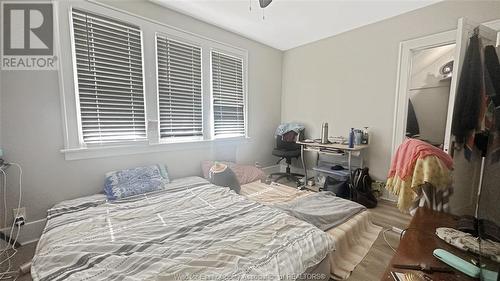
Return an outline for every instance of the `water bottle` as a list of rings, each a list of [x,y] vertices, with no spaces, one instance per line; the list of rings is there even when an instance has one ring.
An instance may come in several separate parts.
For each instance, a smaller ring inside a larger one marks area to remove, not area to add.
[[[322,124],[321,137],[321,143],[323,144],[327,144],[329,142],[328,139],[328,122],[327,124],[326,122]]]
[[[354,130],[355,136],[355,145],[361,145],[362,143],[363,134],[362,130],[356,129]]]
[[[349,138],[348,147],[350,148],[354,148],[354,137],[355,139],[354,132],[354,128],[352,128],[350,129]]]
[[[363,132],[362,144],[366,144],[365,145],[369,144],[369,136],[368,127],[364,127]]]

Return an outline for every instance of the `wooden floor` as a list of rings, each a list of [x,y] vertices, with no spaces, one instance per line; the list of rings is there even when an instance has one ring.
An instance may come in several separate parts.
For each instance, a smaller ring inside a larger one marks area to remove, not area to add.
[[[363,260],[356,268],[353,273],[348,279],[350,281],[375,281],[379,280],[393,255],[393,251],[384,240],[382,231],[371,249]],[[393,203],[385,201],[380,201],[377,207],[368,211],[372,214],[372,219],[375,224],[382,226],[386,229],[394,226],[403,229],[409,224],[410,216],[400,213]],[[17,269],[22,264],[31,260],[37,243],[32,243],[21,247],[18,253],[13,260],[12,265],[12,269]],[[390,244],[395,248],[399,245],[399,235],[391,231],[387,231],[385,236]],[[32,280],[29,274],[20,277],[15,281],[28,281]],[[0,267],[0,273],[2,268]]]
[[[393,231],[382,231],[372,247],[361,263],[356,267],[352,274],[347,280],[352,281],[377,281],[381,278],[394,253],[394,252],[388,244],[389,243],[395,250],[399,244],[399,234]],[[377,225],[382,226],[385,230],[392,229],[393,226],[404,230],[409,224],[412,217],[408,214],[404,214],[399,211],[395,203],[384,200],[379,200],[379,203],[376,208],[369,209],[373,223]],[[281,183],[294,187],[296,186],[294,182],[281,181]]]
[[[352,281],[375,281],[381,278],[394,253],[383,237],[384,233],[388,243],[390,243],[393,248],[397,248],[399,241],[399,234],[392,231],[382,231],[372,247],[361,263],[356,267],[352,274],[347,280]],[[394,226],[401,229],[405,229],[409,224],[411,217],[406,214],[402,214],[397,208],[394,203],[381,200],[376,208],[368,210],[371,214],[373,222],[378,225],[382,226],[386,229],[390,229]]]

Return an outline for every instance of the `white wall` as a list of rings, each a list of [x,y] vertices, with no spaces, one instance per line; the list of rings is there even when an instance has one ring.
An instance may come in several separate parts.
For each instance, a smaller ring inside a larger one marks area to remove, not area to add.
[[[200,161],[208,159],[225,159],[252,164],[257,161],[264,165],[274,164],[275,158],[271,154],[274,142],[273,136],[275,128],[280,122],[282,52],[272,48],[145,1],[109,1],[109,4],[185,30],[248,50],[249,130],[250,140],[243,142],[227,142],[204,144],[197,146],[190,145],[175,151],[82,160],[65,160],[60,150],[64,148],[58,75],[57,71],[2,71],[0,91],[1,95],[1,142],[7,160],[20,163],[23,167],[23,205],[27,207],[28,221],[44,218],[48,208],[59,201],[100,192],[103,186],[103,176],[106,171],[154,163],[166,163],[171,177],[178,177],[201,174]],[[9,168],[8,215],[17,198],[17,188],[14,184],[17,176],[15,169]]]
[[[329,122],[331,135],[347,134],[348,127],[371,126],[372,143],[369,153],[369,164],[375,178],[385,178],[390,158],[398,50],[398,42],[456,28],[456,20],[463,15],[479,22],[500,18],[500,1],[466,2],[446,1],[409,13],[287,51],[282,52],[178,13],[144,1],[108,1],[101,2],[198,34],[247,49],[249,54],[249,132],[252,139],[245,143],[220,144],[167,152],[83,160],[66,161],[60,151],[63,147],[63,138],[58,74],[53,71],[0,71],[0,142],[8,160],[22,164],[24,169],[23,186],[23,205],[27,207],[28,221],[43,218],[47,208],[59,201],[101,191],[103,182],[103,175],[106,171],[157,162],[166,163],[172,176],[178,177],[200,173],[199,162],[205,159],[231,159],[247,163],[258,161],[265,165],[274,163],[276,158],[270,155],[273,145],[273,132],[280,121],[296,120],[306,123],[309,135],[319,137],[321,122]],[[15,169],[9,169],[9,210],[17,198]]]
[[[322,40],[289,50],[284,53],[283,68],[282,121],[294,120],[304,122],[306,126],[306,131],[310,137],[319,138],[321,122],[329,122],[330,135],[347,135],[350,127],[370,126],[371,135],[371,144],[368,154],[368,164],[374,177],[380,179],[385,179],[390,162],[398,56],[399,42],[457,28],[457,19],[466,16],[478,23],[500,18],[500,1],[445,1],[424,8]]]

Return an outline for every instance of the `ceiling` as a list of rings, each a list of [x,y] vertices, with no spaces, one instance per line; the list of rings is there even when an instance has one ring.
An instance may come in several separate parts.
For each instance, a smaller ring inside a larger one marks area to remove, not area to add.
[[[289,49],[350,30],[432,4],[440,0],[299,0],[274,0],[266,9],[261,9],[257,0],[150,0],[158,4],[217,26],[278,49],[283,50]],[[263,11],[266,15],[263,20]]]

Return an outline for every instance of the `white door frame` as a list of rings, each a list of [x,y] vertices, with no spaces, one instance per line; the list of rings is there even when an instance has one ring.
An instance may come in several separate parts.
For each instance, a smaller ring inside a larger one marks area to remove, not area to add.
[[[456,29],[450,31],[444,32],[406,41],[401,41],[399,49],[399,58],[397,80],[395,100],[395,107],[393,125],[392,152],[391,155],[393,155],[398,147],[403,141],[405,137],[406,126],[408,105],[408,91],[411,67],[411,58],[412,52],[425,49],[456,43],[457,37]],[[500,19],[482,23],[486,26],[498,31],[497,42],[498,47],[500,44]]]
[[[409,93],[409,87],[411,75],[411,64],[412,55],[417,51],[443,46],[453,44],[456,42],[456,31],[453,30],[428,36],[400,42],[399,51],[399,60],[397,81],[395,101],[395,107],[392,146],[392,154],[394,154],[399,145],[404,141],[406,128]]]

